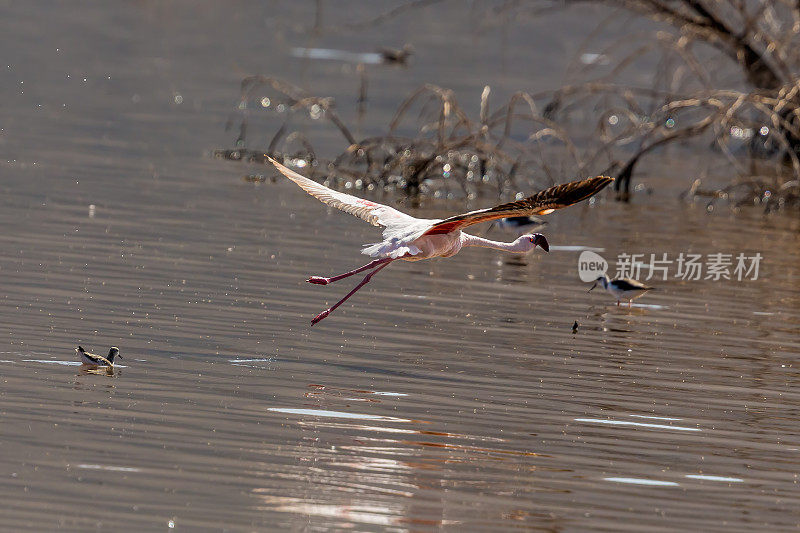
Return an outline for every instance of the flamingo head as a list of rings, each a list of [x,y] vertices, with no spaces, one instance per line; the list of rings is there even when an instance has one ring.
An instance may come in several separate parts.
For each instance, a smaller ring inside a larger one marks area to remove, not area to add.
[[[538,233],[534,234],[530,234],[524,235],[519,239],[523,239],[523,242],[527,241],[527,242],[531,243],[531,250],[535,249],[537,245],[542,248],[545,252],[549,252],[549,245],[547,240],[544,235]]]

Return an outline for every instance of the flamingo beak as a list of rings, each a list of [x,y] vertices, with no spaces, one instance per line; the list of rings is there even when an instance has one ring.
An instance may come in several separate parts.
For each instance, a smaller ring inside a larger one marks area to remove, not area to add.
[[[532,239],[532,242],[536,245],[540,246],[545,252],[549,252],[549,245],[547,240],[544,235],[540,234],[535,234]]]
[[[597,285],[597,282],[595,282],[592,286],[587,292],[591,292]]]

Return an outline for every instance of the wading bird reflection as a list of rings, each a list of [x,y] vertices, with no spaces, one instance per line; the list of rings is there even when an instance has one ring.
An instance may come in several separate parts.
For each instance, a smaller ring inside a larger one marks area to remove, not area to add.
[[[383,226],[383,241],[364,246],[362,253],[375,259],[369,263],[346,273],[330,277],[312,276],[307,281],[314,284],[326,285],[364,271],[371,270],[356,287],[336,303],[312,319],[312,326],[325,318],[368,282],[372,276],[396,260],[415,261],[440,257],[452,257],[465,246],[480,246],[515,253],[529,253],[537,246],[549,252],[549,244],[542,234],[530,234],[522,235],[512,242],[498,242],[465,233],[462,229],[474,224],[508,217],[542,215],[573,204],[590,197],[612,182],[613,178],[601,176],[551,187],[528,198],[490,208],[465,213],[442,219],[418,219],[385,205],[332,190],[287,168],[273,159],[268,158],[279,171],[309,194],[326,204],[358,217],[376,226]]]

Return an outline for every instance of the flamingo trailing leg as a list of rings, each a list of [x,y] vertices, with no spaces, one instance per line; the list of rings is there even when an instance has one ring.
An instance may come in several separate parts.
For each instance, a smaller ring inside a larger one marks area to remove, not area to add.
[[[591,197],[612,182],[613,178],[600,176],[551,187],[525,199],[488,208],[469,212],[442,219],[418,219],[385,205],[332,190],[287,168],[273,159],[269,158],[273,165],[285,176],[311,195],[326,204],[358,217],[375,226],[383,226],[383,241],[367,245],[361,251],[374,259],[368,264],[343,274],[331,277],[312,276],[307,281],[314,284],[326,285],[367,270],[371,270],[353,290],[335,304],[312,319],[312,326],[325,318],[366,284],[378,272],[395,260],[415,261],[456,255],[464,246],[479,246],[515,253],[530,253],[538,246],[549,252],[548,240],[541,234],[530,234],[522,235],[512,242],[494,241],[465,233],[461,229],[475,224],[507,217],[543,215]]]
[[[384,261],[371,272],[366,275],[359,284],[340,300],[332,306],[316,316],[311,322],[312,326],[326,317],[348,299],[362,287],[368,283],[374,274],[375,274],[387,266],[390,262],[396,259],[389,259]],[[343,276],[352,275],[349,273],[341,275]],[[362,270],[366,268],[361,266],[361,269],[356,270]],[[340,280],[342,276],[338,276]]]
[[[306,281],[313,284],[325,285],[332,283],[359,273],[376,267],[380,265],[395,260],[391,258],[386,258],[382,259],[377,259],[363,266],[343,274],[330,277],[312,276],[308,279]]]

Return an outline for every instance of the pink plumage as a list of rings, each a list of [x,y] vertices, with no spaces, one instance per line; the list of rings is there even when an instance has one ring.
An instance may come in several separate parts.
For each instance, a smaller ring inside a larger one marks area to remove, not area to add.
[[[418,219],[385,205],[349,195],[324,186],[291,170],[269,157],[270,162],[285,176],[321,202],[358,217],[373,225],[384,227],[382,242],[365,245],[361,252],[375,259],[366,265],[343,274],[331,277],[312,276],[306,281],[316,284],[325,285],[365,271],[371,270],[353,290],[331,307],[318,315],[311,321],[312,326],[326,317],[368,282],[372,276],[396,260],[415,261],[456,255],[464,246],[480,246],[515,253],[529,253],[539,246],[548,252],[549,246],[545,237],[540,234],[522,235],[511,243],[494,241],[465,233],[461,229],[481,222],[514,216],[542,215],[578,202],[595,194],[612,182],[613,178],[600,176],[552,187],[525,199],[481,210],[469,212],[444,219]]]

